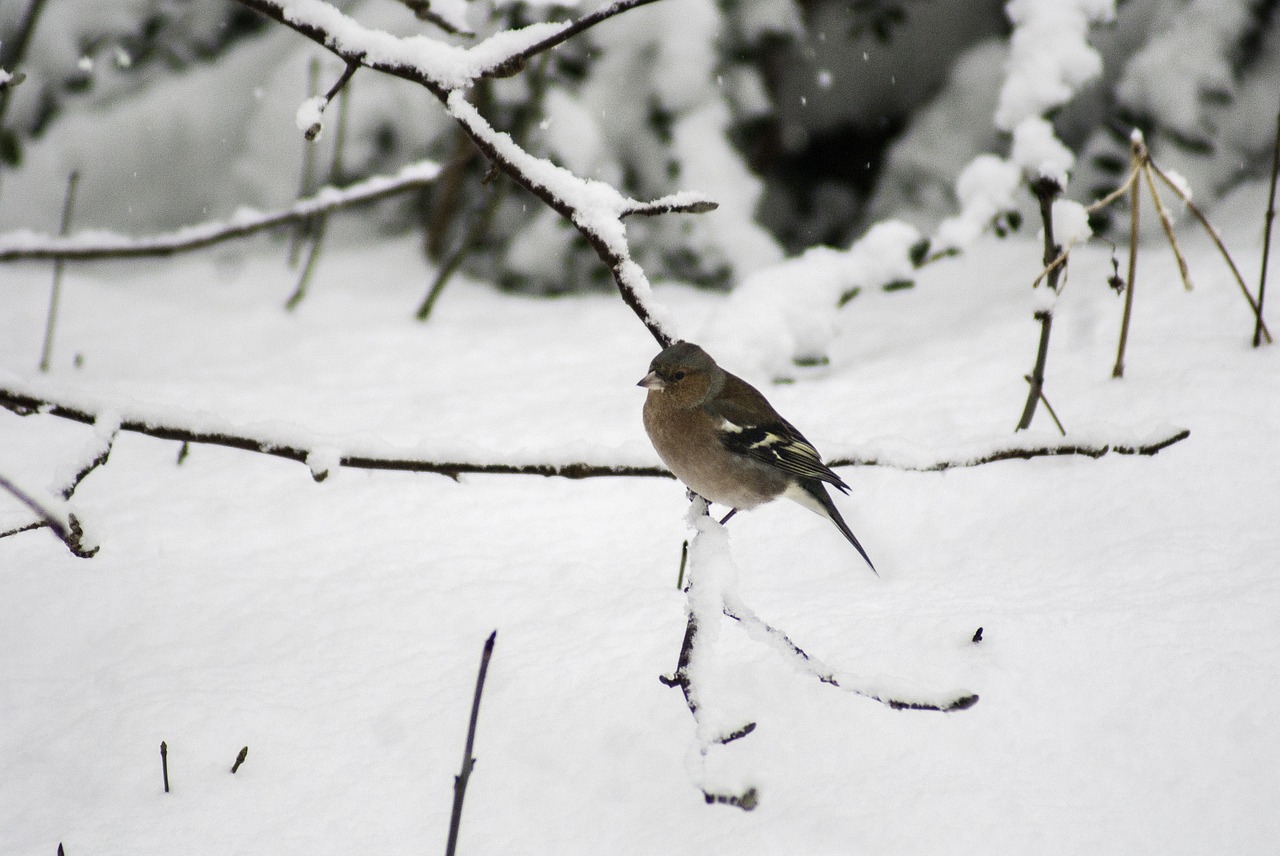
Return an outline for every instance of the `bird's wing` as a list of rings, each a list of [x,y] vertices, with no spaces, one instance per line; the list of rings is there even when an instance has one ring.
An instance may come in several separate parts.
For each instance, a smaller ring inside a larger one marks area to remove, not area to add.
[[[732,452],[744,455],[800,477],[826,482],[847,493],[848,487],[839,476],[823,463],[818,452],[797,429],[779,415],[757,390],[730,374],[726,383],[735,385],[731,395],[722,396],[706,408],[720,420],[718,427],[721,443]],[[767,419],[761,420],[758,414],[768,414]]]

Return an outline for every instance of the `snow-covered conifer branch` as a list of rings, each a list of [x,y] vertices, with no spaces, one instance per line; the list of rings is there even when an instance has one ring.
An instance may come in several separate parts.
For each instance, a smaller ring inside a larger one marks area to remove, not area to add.
[[[373,176],[344,188],[327,187],[281,211],[265,213],[244,209],[228,220],[203,223],[152,236],[137,237],[102,231],[88,231],[65,237],[46,235],[24,230],[0,235],[0,262],[27,260],[45,260],[82,261],[164,256],[191,251],[355,205],[377,201],[431,183],[441,171],[437,163],[424,160],[406,166],[393,176]]]
[[[622,298],[663,347],[675,340],[674,324],[654,302],[645,272],[631,259],[622,219],[629,215],[708,211],[715,203],[694,194],[679,194],[652,202],[633,201],[603,182],[585,179],[525,151],[508,135],[494,129],[465,98],[465,91],[481,79],[513,75],[522,70],[528,59],[603,21],[655,0],[621,0],[571,22],[536,24],[499,33],[467,48],[422,36],[403,38],[366,28],[323,0],[238,0],[245,5],[319,43],[349,64],[364,66],[420,84],[438,98],[490,162],[574,225],[611,271]]]

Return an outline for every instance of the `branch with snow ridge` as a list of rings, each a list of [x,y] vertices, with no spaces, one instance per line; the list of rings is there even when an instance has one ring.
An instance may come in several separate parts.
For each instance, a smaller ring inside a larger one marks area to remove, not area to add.
[[[79,519],[66,500],[20,486],[5,476],[0,474],[0,486],[26,506],[39,518],[38,522],[3,533],[0,537],[44,527],[49,527],[76,557],[83,558],[92,558],[99,549],[86,537]]]
[[[58,491],[58,497],[39,498],[34,491],[26,490],[0,477],[4,487],[38,516],[36,521],[0,532],[0,538],[48,527],[59,537],[73,554],[82,558],[91,558],[99,548],[87,546],[82,527],[75,515],[67,506],[78,487],[88,475],[107,462],[119,429],[119,424],[114,416],[107,414],[94,422],[96,437],[87,454],[83,456],[84,462]]]
[[[631,200],[607,183],[586,179],[524,150],[509,135],[494,129],[466,99],[464,92],[482,79],[509,76],[521,72],[528,60],[601,22],[655,0],[621,0],[569,22],[541,23],[499,33],[466,48],[421,35],[401,39],[382,31],[368,29],[323,0],[237,0],[241,3],[317,42],[351,66],[359,65],[420,84],[438,98],[489,162],[574,225],[609,268],[623,299],[663,348],[675,341],[673,322],[652,299],[650,284],[643,270],[631,258],[623,218],[634,214],[701,213],[717,207],[715,202],[691,191],[648,202]]]
[[[89,425],[97,424],[104,414],[118,420],[118,430],[179,442],[220,446],[254,452],[307,464],[317,480],[323,480],[332,468],[343,467],[358,469],[435,473],[455,478],[463,474],[530,475],[576,479],[596,477],[673,477],[665,467],[583,462],[562,464],[542,463],[495,463],[433,460],[331,450],[332,441],[307,442],[305,437],[289,440],[196,426],[162,418],[145,410],[109,409],[63,400],[21,387],[12,382],[0,386],[0,407],[21,415],[43,414]],[[1051,445],[1035,444],[1026,435],[1000,439],[1001,446],[943,458],[916,458],[903,454],[860,457],[839,457],[828,460],[830,467],[877,466],[916,472],[932,472],[1004,461],[1070,455],[1096,459],[1108,454],[1151,456],[1188,437],[1191,431],[1168,429],[1136,442],[1063,443]]]
[[[430,183],[438,176],[441,168],[436,162],[424,160],[408,165],[392,176],[373,176],[344,188],[326,187],[282,210],[269,213],[243,210],[230,219],[184,227],[171,232],[145,237],[126,236],[104,231],[92,231],[64,237],[50,236],[23,230],[0,235],[0,262],[27,260],[83,261],[165,256],[194,250],[352,206],[381,200]]]

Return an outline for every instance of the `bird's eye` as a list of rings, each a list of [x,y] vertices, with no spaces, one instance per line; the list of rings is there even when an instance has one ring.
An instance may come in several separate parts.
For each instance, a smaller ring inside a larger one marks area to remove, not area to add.
[[[677,381],[683,380],[686,374],[683,370],[676,371],[673,376],[673,379]]]

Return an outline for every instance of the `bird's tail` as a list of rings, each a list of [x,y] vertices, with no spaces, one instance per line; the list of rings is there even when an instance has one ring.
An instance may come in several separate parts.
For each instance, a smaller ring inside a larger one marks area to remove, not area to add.
[[[823,483],[816,479],[803,479],[787,493],[791,498],[815,512],[829,519],[855,548],[866,562],[874,574],[879,575],[867,553],[846,523],[828,493]]]

